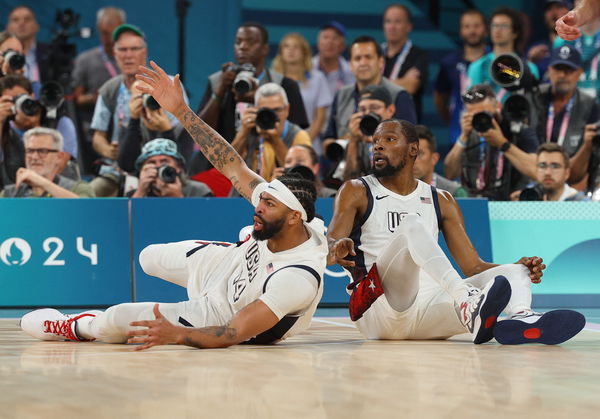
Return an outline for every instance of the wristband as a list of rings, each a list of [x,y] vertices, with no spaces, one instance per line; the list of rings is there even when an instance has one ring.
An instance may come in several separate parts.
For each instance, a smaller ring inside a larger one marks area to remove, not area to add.
[[[507,141],[501,145],[499,149],[500,151],[505,153],[511,146],[512,144],[508,141]]]

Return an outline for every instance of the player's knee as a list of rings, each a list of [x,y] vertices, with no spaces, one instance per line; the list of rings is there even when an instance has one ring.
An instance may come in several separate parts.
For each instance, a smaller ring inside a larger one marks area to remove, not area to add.
[[[402,219],[402,220],[399,224],[399,230],[406,234],[412,235],[413,234],[418,234],[424,231],[424,226],[420,216],[417,214],[405,214]]]
[[[160,245],[154,244],[146,247],[140,252],[139,257],[139,263],[143,270],[146,274],[155,276],[155,269],[157,266],[156,261],[157,261],[159,249]]]

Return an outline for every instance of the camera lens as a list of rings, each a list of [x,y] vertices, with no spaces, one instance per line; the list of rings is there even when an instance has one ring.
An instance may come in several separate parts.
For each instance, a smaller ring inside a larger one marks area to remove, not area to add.
[[[233,86],[234,90],[240,94],[243,95],[251,91],[253,86],[254,74],[248,71],[240,71],[237,75],[234,81]]]
[[[472,122],[472,126],[475,131],[483,133],[491,129],[493,125],[492,120],[493,117],[491,113],[487,112],[480,112],[473,115]]]
[[[146,93],[142,95],[142,101],[143,105],[146,109],[153,110],[157,110],[161,108],[160,104],[149,94]]]
[[[33,116],[37,114],[40,110],[40,104],[36,101],[30,97],[26,95],[19,95],[15,100],[15,108],[22,111],[25,115],[29,116]]]
[[[7,50],[4,54],[4,59],[8,62],[9,66],[12,70],[18,70],[24,67],[26,60],[24,55],[17,52],[13,50]]]
[[[340,140],[336,140],[336,141],[329,144],[325,150],[325,155],[329,160],[333,162],[337,162],[343,159],[345,155],[345,150],[347,145],[347,141]]]
[[[523,75],[524,66],[522,61],[516,54],[501,54],[492,63],[490,73],[493,81],[497,84],[503,87],[509,87],[518,84]]]
[[[543,201],[544,191],[541,185],[537,184],[531,187],[525,188],[521,191],[519,197],[519,201]]]
[[[177,178],[177,173],[176,169],[168,165],[163,165],[159,167],[158,172],[158,176],[163,182],[168,183],[175,183]]]
[[[514,94],[509,97],[506,101],[504,105],[505,114],[509,120],[516,122],[523,122],[528,118],[529,114],[529,104],[524,95]]]
[[[256,123],[258,127],[264,130],[274,129],[279,119],[277,115],[273,110],[269,108],[264,107],[259,109],[256,115]]]
[[[64,93],[63,89],[61,85],[55,82],[50,81],[43,84],[40,89],[40,100],[41,104],[48,108],[55,108],[59,107],[62,103],[64,98]]]
[[[375,113],[371,112],[362,117],[359,124],[359,128],[362,133],[367,136],[371,136],[374,134],[377,127],[381,121],[381,117]]]

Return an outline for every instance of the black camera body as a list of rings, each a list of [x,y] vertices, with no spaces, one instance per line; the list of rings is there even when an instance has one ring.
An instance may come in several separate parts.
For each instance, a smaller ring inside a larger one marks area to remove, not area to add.
[[[144,107],[144,108],[155,111],[161,108],[160,104],[149,94],[148,93],[144,93],[143,95],[142,93],[142,103]]]
[[[239,94],[243,95],[251,91],[253,87],[256,83],[256,69],[253,65],[249,63],[243,64],[234,64],[228,67],[226,71],[232,71],[238,74],[236,76],[233,83],[233,89]]]
[[[371,136],[374,134],[377,127],[382,119],[379,115],[373,112],[370,112],[362,117],[359,124],[359,128],[362,133],[367,136]]]
[[[177,170],[171,166],[164,164],[158,168],[158,178],[164,182],[165,183],[171,184],[176,183],[177,175],[178,177]]]
[[[18,70],[24,67],[26,62],[25,55],[11,49],[8,49],[2,53],[4,60],[8,62],[9,67],[13,70]]]
[[[542,201],[544,197],[545,192],[543,187],[539,183],[534,185],[523,189],[519,196],[519,201]]]
[[[493,123],[492,121],[494,117],[492,113],[487,111],[483,111],[477,113],[473,115],[472,122],[472,126],[474,130],[478,132],[483,133],[487,131],[493,127]]]
[[[14,106],[12,110],[15,115],[17,110],[19,110],[28,116],[34,116],[39,112],[41,108],[41,104],[30,96],[25,94],[13,97]]]
[[[275,128],[276,125],[279,120],[277,113],[271,109],[266,107],[262,107],[257,111],[256,116],[256,125],[263,130],[267,130]]]

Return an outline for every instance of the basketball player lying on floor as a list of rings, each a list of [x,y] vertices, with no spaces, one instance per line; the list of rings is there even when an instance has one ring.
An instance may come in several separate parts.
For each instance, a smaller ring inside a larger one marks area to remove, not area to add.
[[[531,282],[540,283],[545,266],[539,257],[524,257],[514,264],[500,266],[482,261],[467,236],[461,211],[451,195],[414,178],[413,165],[419,151],[419,140],[413,125],[405,121],[389,120],[380,123],[373,137],[373,174],[346,182],[337,194],[333,218],[328,231],[329,248],[328,264],[338,263],[351,271],[354,281],[347,287],[353,290],[350,301],[350,315],[358,328],[368,339],[442,339],[470,331],[476,344],[487,342],[494,337],[501,344],[539,343],[558,344],[576,335],[586,325],[584,316],[572,310],[556,310],[542,314],[531,311]],[[461,278],[436,242],[441,229],[450,251],[467,278]],[[495,321],[503,310],[509,315],[509,320]]]
[[[314,220],[316,193],[313,183],[298,177],[284,176],[269,183],[249,169],[230,144],[192,112],[184,101],[178,76],[173,81],[152,61],[153,71],[144,67],[137,77],[149,85],[140,89],[151,94],[164,109],[176,115],[214,167],[228,177],[242,196],[251,201],[255,208],[252,237],[242,242],[230,243],[203,241],[188,241],[147,246],[140,254],[139,261],[145,272],[187,288],[189,300],[177,303],[126,303],[110,307],[105,312],[91,311],[69,316],[52,309],[41,309],[26,314],[21,320],[21,328],[33,337],[45,340],[101,341],[111,343],[139,343],[137,350],[149,348],[156,345],[176,343],[201,348],[225,347],[243,342],[272,343],[301,332],[308,327],[322,294],[322,281],[328,249],[322,222]]]

